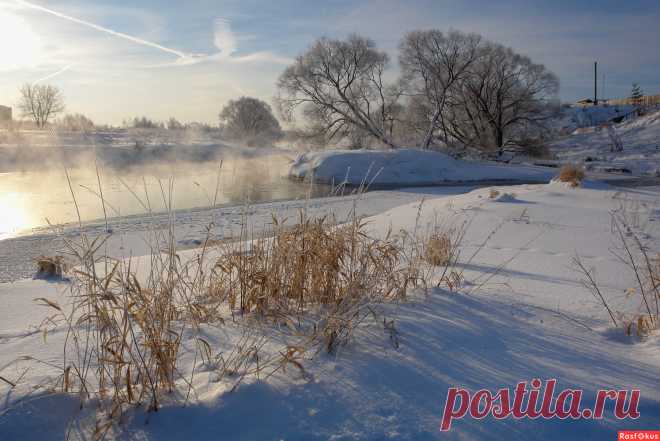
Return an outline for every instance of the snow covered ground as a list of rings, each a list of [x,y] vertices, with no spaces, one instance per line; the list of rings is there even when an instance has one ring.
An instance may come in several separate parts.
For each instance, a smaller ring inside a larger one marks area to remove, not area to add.
[[[547,182],[555,175],[556,171],[535,167],[517,165],[513,166],[457,160],[446,154],[434,151],[411,149],[399,149],[387,151],[353,150],[336,150],[306,153],[299,155],[291,165],[289,171],[289,176],[299,179],[312,178],[317,182],[330,183],[336,185],[343,183],[351,185],[359,185],[363,182],[373,185],[390,186],[411,186],[436,185],[477,182],[522,183],[533,183]]]
[[[660,109],[640,117],[628,120],[612,125],[614,131],[619,138],[623,147],[622,151],[612,152],[612,140],[608,129],[595,124],[575,131],[570,135],[549,145],[551,152],[555,154],[558,160],[564,162],[584,162],[589,170],[600,171],[614,170],[627,172],[634,175],[656,176],[660,175]]]
[[[595,276],[604,294],[619,313],[639,312],[641,305],[625,291],[635,285],[634,274],[612,253],[620,245],[611,225],[611,210],[622,210],[652,251],[660,245],[660,194],[657,188],[622,190],[591,182],[578,190],[554,183],[496,188],[501,196],[492,199],[488,188],[450,193],[440,188],[368,193],[359,204],[373,236],[432,225],[439,219],[468,225],[461,252],[466,281],[456,293],[435,288],[389,308],[395,321],[399,348],[395,348],[379,324],[359,330],[355,341],[333,355],[319,355],[305,362],[306,376],[294,369],[262,380],[250,379],[230,393],[231,383],[214,381],[213,371],[196,372],[194,397],[185,405],[176,396],[155,414],[137,409],[125,418],[121,431],[112,433],[109,438],[140,440],[185,440],[192,439],[281,440],[590,439],[613,439],[619,429],[660,428],[660,337],[656,334],[643,340],[623,336],[623,330],[613,330],[605,310],[582,284],[570,261],[576,254],[596,269]],[[37,385],[47,383],[57,370],[44,363],[9,363],[21,355],[29,355],[59,366],[65,329],[54,329],[45,341],[36,328],[49,311],[34,306],[33,297],[50,297],[66,303],[66,283],[22,280],[0,286],[0,375],[17,384],[13,389],[0,380],[0,437],[4,440],[89,439],[94,422],[89,408],[79,410],[77,397],[47,393]],[[557,378],[560,388],[584,388],[585,404],[592,405],[597,389],[640,389],[639,420],[615,420],[610,407],[602,420],[456,419],[449,433],[439,433],[440,419],[449,386],[494,390],[534,378]],[[181,222],[177,232],[181,243],[195,244],[209,219],[208,214]],[[270,212],[289,214],[300,206],[289,202],[249,208],[253,225],[265,224]],[[338,198],[308,201],[315,213],[332,212],[341,217],[354,203],[349,199]],[[132,248],[109,250],[119,256],[141,253],[133,226],[123,230],[119,222],[114,233]],[[204,329],[205,338],[219,344],[239,337],[231,323]],[[214,211],[210,218],[221,222],[213,228],[230,228],[238,213]],[[183,375],[190,375],[193,342],[183,344],[189,353],[179,365]],[[194,259],[199,252],[194,248],[180,253],[184,259]],[[273,329],[271,347],[276,352],[278,335]],[[16,251],[28,243],[17,242]]]

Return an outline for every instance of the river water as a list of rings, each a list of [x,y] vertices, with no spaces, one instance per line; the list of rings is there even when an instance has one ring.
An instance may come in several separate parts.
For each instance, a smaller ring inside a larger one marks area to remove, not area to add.
[[[27,234],[36,228],[59,224],[141,214],[219,205],[232,205],[290,199],[325,196],[331,191],[328,187],[297,182],[282,177],[283,166],[249,160],[199,165],[185,165],[163,166],[123,172],[116,170],[99,170],[98,176],[94,166],[80,166],[65,171],[64,168],[38,171],[21,171],[0,173],[0,239]]]

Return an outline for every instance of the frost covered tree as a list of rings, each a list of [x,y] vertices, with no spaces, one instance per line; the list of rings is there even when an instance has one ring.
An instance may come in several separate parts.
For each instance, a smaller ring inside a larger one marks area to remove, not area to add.
[[[264,141],[272,141],[281,138],[282,134],[282,130],[278,121],[273,114],[271,107],[265,101],[250,97],[242,97],[236,100],[231,100],[222,110],[219,115],[220,122],[228,135],[234,138],[251,142]]]
[[[162,127],[162,124],[155,122],[145,116],[140,117],[135,117],[131,120],[127,121],[123,121],[125,126],[139,129],[157,129]]]
[[[299,111],[310,123],[312,130],[330,140],[337,137],[348,139],[365,136],[391,147],[407,144],[428,148],[435,144],[465,146],[502,152],[505,145],[518,139],[540,136],[556,108],[559,83],[557,77],[543,66],[501,45],[487,41],[479,35],[452,31],[427,30],[407,33],[399,46],[400,80],[388,84],[384,79],[388,58],[384,52],[378,51],[371,40],[354,35],[345,40],[319,39],[281,75],[278,82],[280,111],[289,119]]]
[[[552,116],[559,85],[558,78],[544,67],[504,46],[490,42],[475,34],[466,34],[456,31],[446,33],[436,30],[411,32],[405,36],[400,47],[400,61],[404,82],[407,86],[407,124],[418,137],[418,144],[427,149],[435,140],[447,145],[455,144],[488,150],[496,149],[501,152],[506,144],[536,131],[542,130],[547,120]]]
[[[413,125],[413,130],[420,132],[421,138],[420,146],[428,149],[434,139],[439,133],[446,143],[449,136],[446,130],[442,130],[444,125],[443,120],[447,108],[460,99],[461,89],[461,82],[465,81],[471,73],[471,68],[479,60],[482,38],[475,34],[466,34],[456,31],[447,33],[438,30],[414,31],[406,34],[400,46],[399,62],[403,73],[403,82],[408,85],[408,95],[415,98],[411,100],[411,120],[419,123]]]
[[[630,99],[634,104],[635,105],[641,105],[644,94],[641,88],[638,83],[633,83],[633,84],[631,92]]]
[[[64,111],[64,100],[61,91],[56,86],[50,85],[31,84],[27,83],[20,88],[20,100],[18,106],[23,116],[32,119],[39,128],[43,128],[51,118]]]
[[[495,43],[487,42],[479,49],[480,53],[475,63],[471,65],[469,73],[461,83],[459,92],[444,118],[444,129],[455,139],[465,145],[485,149],[496,149],[500,154],[507,143],[516,141],[516,137],[524,133],[528,134],[533,129],[541,131],[546,129],[547,121],[555,114],[559,84],[558,78],[543,65],[534,63],[527,57],[516,53],[511,49]]]
[[[93,121],[89,118],[82,114],[66,114],[57,124],[66,130],[72,131],[83,132],[89,131],[94,129],[95,125]]]
[[[174,117],[170,117],[166,124],[167,129],[170,130],[181,130],[185,128],[185,126],[175,118]]]
[[[328,140],[351,136],[356,133],[365,133],[376,140],[395,149],[396,145],[392,137],[392,120],[391,115],[399,95],[395,88],[387,85],[384,79],[384,75],[388,62],[387,54],[376,49],[374,41],[352,34],[345,40],[322,38],[313,43],[309,49],[297,58],[281,75],[278,82],[278,106],[283,116],[289,120],[293,119],[296,112],[300,109],[316,133],[323,134]]]

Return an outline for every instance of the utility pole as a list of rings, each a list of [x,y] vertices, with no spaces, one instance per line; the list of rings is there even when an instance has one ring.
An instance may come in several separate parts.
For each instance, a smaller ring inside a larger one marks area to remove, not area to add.
[[[597,60],[594,64],[594,106],[598,106],[598,89],[597,91],[598,81],[597,77],[598,73],[598,65]]]

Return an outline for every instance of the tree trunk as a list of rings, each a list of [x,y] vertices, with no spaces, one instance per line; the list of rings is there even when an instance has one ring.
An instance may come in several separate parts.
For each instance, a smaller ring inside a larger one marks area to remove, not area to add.
[[[498,156],[502,156],[504,152],[504,135],[503,130],[502,130],[498,128],[496,130],[496,145],[498,149]]]
[[[422,145],[423,149],[428,149],[432,141],[433,137],[433,132],[441,115],[443,106],[438,105],[435,112],[429,128],[425,137]]]

